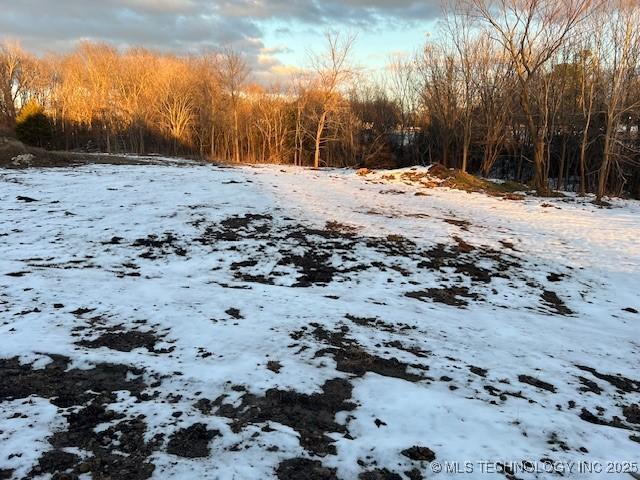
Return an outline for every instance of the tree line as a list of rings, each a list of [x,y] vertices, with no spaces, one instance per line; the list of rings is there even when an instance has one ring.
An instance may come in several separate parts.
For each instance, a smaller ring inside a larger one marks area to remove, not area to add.
[[[358,67],[352,57],[355,36],[327,32],[323,51],[312,55],[304,69],[268,86],[256,83],[246,58],[229,48],[197,55],[174,55],[137,48],[119,50],[104,44],[82,43],[69,53],[37,57],[6,41],[0,48],[0,122],[41,147],[70,150],[79,149],[118,153],[190,155],[226,162],[285,163],[315,166],[360,166],[387,167],[436,163],[482,175],[530,182],[541,195],[558,188],[582,193],[640,195],[640,4],[635,0],[455,0],[448,3],[437,33],[412,55],[392,55],[385,70],[373,74]]]

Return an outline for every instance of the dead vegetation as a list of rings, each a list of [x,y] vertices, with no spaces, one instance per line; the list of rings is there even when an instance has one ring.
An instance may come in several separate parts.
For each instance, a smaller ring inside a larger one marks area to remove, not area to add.
[[[470,192],[484,193],[489,195],[503,198],[507,200],[522,200],[531,189],[526,185],[512,181],[498,182],[487,179],[453,168],[447,168],[439,164],[433,164],[428,171],[415,169],[397,173],[393,172],[386,174],[380,171],[382,181],[397,182],[418,186],[423,189],[429,189],[439,187],[445,187]],[[366,179],[373,171],[366,169],[362,169],[355,172]]]

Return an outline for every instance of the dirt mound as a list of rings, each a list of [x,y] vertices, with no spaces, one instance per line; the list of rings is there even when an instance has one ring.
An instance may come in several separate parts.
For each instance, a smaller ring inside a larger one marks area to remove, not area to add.
[[[521,200],[525,197],[520,193],[529,190],[527,186],[514,181],[495,182],[455,169],[449,169],[440,164],[432,164],[428,170],[415,168],[398,172],[391,171],[381,176],[382,180],[393,181],[399,181],[428,189],[436,187],[444,187],[471,192],[478,192],[500,197],[509,200]],[[418,192],[419,195],[425,192]],[[362,176],[366,175],[358,173]]]
[[[12,138],[6,137],[0,137],[0,165],[9,164],[14,162],[14,158],[25,155],[30,153],[27,147],[23,144],[17,140]]]
[[[439,164],[435,164],[429,170],[429,175],[443,180],[442,186],[472,192],[483,192],[491,195],[502,196],[507,199],[514,200],[519,200],[525,197],[514,193],[529,190],[525,185],[515,182],[507,181],[509,182],[498,183],[487,180],[457,169],[448,169]]]
[[[105,154],[88,154],[84,152],[51,151],[26,145],[14,138],[5,136],[0,131],[0,168],[59,167],[79,166],[90,164],[129,165],[146,165],[153,164],[155,160],[151,157],[143,158],[138,158],[134,156]]]

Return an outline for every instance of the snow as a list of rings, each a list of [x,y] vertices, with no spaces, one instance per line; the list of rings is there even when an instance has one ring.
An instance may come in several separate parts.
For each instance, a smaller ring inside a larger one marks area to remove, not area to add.
[[[477,476],[480,462],[539,462],[547,457],[562,466],[578,462],[635,462],[628,467],[637,473],[639,425],[626,419],[623,408],[640,403],[639,383],[625,391],[577,366],[638,381],[640,315],[623,309],[640,309],[640,202],[615,199],[612,209],[599,208],[581,198],[510,200],[436,187],[417,197],[418,185],[377,173],[363,178],[348,170],[313,170],[276,166],[224,168],[167,160],[160,165],[93,165],[74,168],[0,171],[0,359],[19,358],[21,363],[42,370],[56,354],[70,358],[69,369],[89,369],[104,362],[141,368],[150,398],[142,401],[122,390],[108,408],[131,419],[144,414],[147,441],[160,432],[165,440],[151,455],[155,478],[275,478],[275,468],[286,458],[309,457],[337,470],[338,478],[350,479],[369,469],[386,468],[399,474],[416,467],[428,478],[452,478],[456,475],[407,458],[399,453],[415,444],[432,449],[438,462],[472,462]],[[193,405],[203,398],[240,406],[245,391],[261,397],[269,388],[317,394],[327,379],[346,378],[353,387],[354,410],[337,412],[336,419],[349,433],[325,432],[335,440],[336,455],[316,456],[301,446],[297,429],[270,420],[268,433],[260,422],[233,431],[231,418],[202,412]],[[13,469],[14,478],[26,476],[48,445],[45,439],[66,428],[65,410],[34,394],[27,399],[3,399],[0,387],[0,469]],[[328,251],[331,240],[311,233],[307,236],[338,270],[329,281],[296,288],[302,272],[284,258],[314,250],[290,232],[300,227],[322,230],[329,221],[356,228],[356,238],[379,239],[395,234],[415,243],[415,256],[395,255],[358,240],[348,249]],[[310,334],[314,324],[331,333],[347,327],[347,337],[369,354],[407,364],[407,372],[425,377],[417,382],[369,371],[360,376],[340,369],[326,342]],[[485,283],[451,267],[417,268],[419,257],[439,244],[456,245],[460,240],[474,247],[474,264],[498,273],[496,252],[513,265]],[[199,422],[222,434],[211,441],[208,458],[182,459],[165,451],[166,440],[173,432]],[[90,341],[112,328],[154,332],[159,339],[154,352],[142,347],[124,351],[76,344],[81,340]],[[269,215],[266,234],[239,227],[240,238],[200,241],[207,227],[218,228],[224,220],[248,214]],[[408,292],[465,286],[471,295],[462,307],[405,296]],[[159,248],[133,247],[134,241],[168,232],[177,240]],[[540,299],[544,290],[554,291],[572,313],[563,315]],[[584,408],[608,423],[617,416],[625,428],[590,423],[578,417]],[[554,393],[518,380],[523,374],[553,385]],[[397,328],[376,328],[345,317],[374,318]],[[582,391],[580,376],[596,383],[602,392]],[[557,478],[557,474],[518,472],[517,478]],[[585,478],[585,473],[565,471],[563,478]],[[270,360],[282,364],[279,374],[266,367]],[[503,399],[490,393],[491,387],[509,393]],[[470,371],[471,366],[487,370],[484,377]],[[504,478],[504,474],[491,472],[482,478]],[[261,275],[271,280],[267,283],[251,280]],[[11,418],[17,410],[28,418]],[[253,265],[233,266],[249,259]]]

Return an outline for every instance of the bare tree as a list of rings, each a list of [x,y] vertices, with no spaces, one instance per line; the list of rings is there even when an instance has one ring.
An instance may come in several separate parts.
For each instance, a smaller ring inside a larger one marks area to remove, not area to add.
[[[409,56],[396,54],[390,58],[387,68],[389,77],[389,89],[391,93],[391,97],[395,102],[398,108],[399,116],[399,120],[398,128],[400,136],[400,147],[401,157],[405,156],[406,151],[409,146],[413,145],[409,130],[415,126],[416,120],[415,115],[418,103],[418,83],[415,60]]]
[[[418,69],[421,81],[420,89],[422,105],[429,116],[430,128],[433,137],[440,148],[441,156],[440,160],[443,165],[448,167],[451,163],[452,152],[457,132],[456,127],[460,119],[461,112],[460,105],[460,84],[457,80],[457,71],[456,58],[441,45],[431,43],[426,45],[422,56],[418,61]]]
[[[482,175],[489,176],[508,137],[508,126],[513,114],[513,71],[510,60],[491,41],[487,35],[483,34],[473,47],[478,53],[476,69],[473,74],[478,94],[478,106],[479,116],[477,125],[480,129],[480,142],[483,148],[483,157],[481,165]]]
[[[229,48],[225,48],[219,55],[218,64],[218,74],[219,82],[229,95],[233,118],[233,157],[235,162],[241,162],[240,145],[240,140],[238,114],[240,97],[244,85],[250,72],[246,61],[240,54]]]
[[[615,9],[606,9],[602,12],[604,19],[601,24],[604,29],[603,39],[599,44],[601,48],[599,55],[600,61],[605,65],[609,75],[604,94],[606,122],[605,126],[603,155],[598,178],[597,200],[601,201],[606,192],[607,183],[610,171],[616,152],[620,152],[622,146],[617,140],[618,132],[623,126],[623,118],[640,104],[640,99],[631,100],[629,96],[630,88],[640,66],[639,62],[640,54],[640,31],[637,27],[640,23],[640,7],[635,0],[611,0],[615,5]]]
[[[482,52],[476,48],[482,45],[477,44],[472,34],[472,23],[468,17],[468,11],[454,4],[454,8],[447,12],[445,23],[445,30],[454,47],[457,60],[457,77],[456,81],[459,85],[460,95],[459,107],[460,111],[459,119],[462,135],[462,147],[461,170],[466,173],[468,164],[471,143],[472,129],[472,118],[477,92],[477,83],[473,77],[478,70],[478,63]]]
[[[5,122],[11,127],[15,123],[17,106],[17,100],[24,89],[22,69],[26,55],[17,41],[5,41],[0,46],[0,110],[4,117]]]
[[[340,103],[340,88],[344,86],[347,81],[353,77],[353,70],[349,63],[349,59],[356,39],[356,35],[343,35],[339,33],[326,32],[327,51],[312,56],[312,66],[316,76],[317,87],[320,97],[320,110],[318,116],[314,147],[314,167],[319,169],[321,161],[321,148],[326,141],[325,132],[328,116],[336,111]]]
[[[496,36],[492,37],[501,44],[512,60],[520,90],[520,103],[525,119],[525,125],[533,142],[533,160],[535,171],[534,184],[538,192],[545,195],[548,191],[546,172],[546,156],[545,152],[548,122],[545,113],[548,107],[544,88],[536,90],[535,85],[539,80],[547,63],[581,22],[590,14],[594,0],[461,0],[462,4],[472,16],[489,26]]]
[[[586,163],[587,151],[590,144],[590,130],[593,120],[596,95],[596,90],[599,74],[600,65],[591,48],[591,39],[585,36],[581,44],[580,50],[578,53],[577,63],[579,68],[579,84],[580,90],[578,99],[583,120],[582,125],[582,132],[580,140],[579,163],[579,193],[582,197],[586,195]]]

